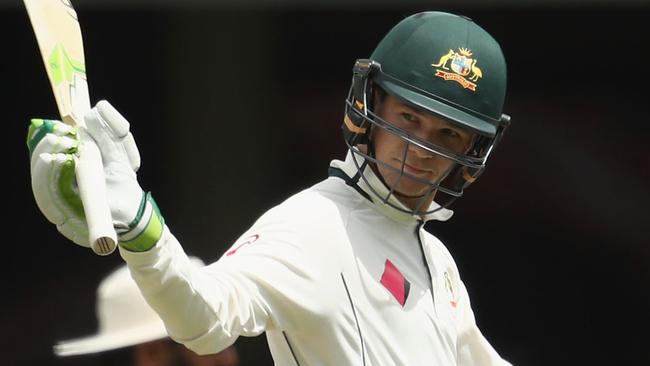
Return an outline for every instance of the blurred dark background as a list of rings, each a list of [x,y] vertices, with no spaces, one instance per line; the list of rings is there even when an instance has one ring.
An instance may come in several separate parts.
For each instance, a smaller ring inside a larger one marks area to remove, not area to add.
[[[328,162],[345,154],[340,134],[343,105],[355,59],[369,56],[375,45],[392,25],[411,13],[431,8],[468,15],[499,39],[509,64],[509,92],[505,110],[514,121],[481,179],[453,207],[457,213],[450,222],[431,224],[427,228],[442,239],[455,257],[470,294],[477,321],[484,334],[504,357],[517,365],[650,365],[650,241],[648,237],[650,164],[648,102],[650,80],[645,49],[650,42],[648,2],[531,2],[499,1],[426,2],[268,2],[262,1],[226,2],[80,1],[75,2],[84,34],[91,100],[109,99],[130,121],[144,161],[139,175],[142,186],[153,193],[170,227],[189,253],[213,262],[264,210],[325,177]],[[1,323],[2,365],[98,365],[98,357],[54,358],[50,348],[56,341],[90,335],[98,330],[94,310],[95,289],[104,275],[123,262],[117,253],[104,258],[64,240],[39,212],[31,193],[25,134],[30,117],[57,117],[57,111],[27,15],[20,1],[1,1],[0,6],[4,124],[4,218]],[[237,341],[243,365],[272,365],[263,336]]]

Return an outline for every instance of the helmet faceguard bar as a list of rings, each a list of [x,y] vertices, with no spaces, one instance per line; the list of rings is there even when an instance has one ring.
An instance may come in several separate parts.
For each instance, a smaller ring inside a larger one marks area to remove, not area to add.
[[[360,117],[366,119],[368,123],[382,128],[398,136],[412,144],[415,145],[429,153],[441,156],[468,167],[476,169],[484,168],[486,157],[479,157],[468,155],[464,155],[458,154],[432,142],[424,140],[410,134],[406,131],[394,125],[380,117],[370,110],[365,107],[364,112]],[[347,109],[353,108],[349,99],[346,101]],[[358,113],[355,109],[352,113]]]

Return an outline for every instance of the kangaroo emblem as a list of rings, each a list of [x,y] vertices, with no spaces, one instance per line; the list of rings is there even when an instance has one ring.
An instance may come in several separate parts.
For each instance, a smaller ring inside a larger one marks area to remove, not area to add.
[[[454,52],[451,48],[448,53],[440,57],[439,62],[436,64],[431,64],[431,66],[436,67],[440,67],[446,70],[450,70],[449,69],[446,65],[449,61],[453,60],[456,56],[456,52]]]

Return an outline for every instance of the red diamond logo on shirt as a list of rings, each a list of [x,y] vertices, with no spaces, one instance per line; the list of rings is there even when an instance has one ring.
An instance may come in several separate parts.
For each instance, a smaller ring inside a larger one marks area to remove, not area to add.
[[[385,263],[385,268],[381,278],[380,282],[396,299],[400,305],[404,306],[410,290],[410,283],[401,273],[390,260],[387,259]]]

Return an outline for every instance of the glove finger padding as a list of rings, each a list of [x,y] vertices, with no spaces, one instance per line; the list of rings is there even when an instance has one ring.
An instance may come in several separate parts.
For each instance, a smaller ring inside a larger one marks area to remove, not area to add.
[[[76,135],[76,131],[71,127],[58,121],[42,120],[35,119],[31,122],[27,142],[31,155],[32,190],[38,207],[48,220],[53,223],[62,234],[77,244],[88,247],[88,234],[82,204],[78,194],[75,177],[75,154],[79,145]]]
[[[137,217],[144,194],[137,181],[136,172],[140,164],[140,156],[132,135],[129,131],[129,123],[111,104],[102,99],[90,112],[85,115],[86,129],[91,136],[96,142],[102,156],[109,200],[114,227],[119,234],[130,230],[133,220]]]
[[[128,164],[135,173],[140,167],[140,155],[132,135],[129,130],[130,124],[109,102],[102,100],[85,116],[85,120],[88,132],[96,142],[101,152],[105,164],[113,162],[124,162]]]
[[[74,141],[77,145],[73,148],[77,149],[78,145],[77,130],[73,127],[56,120],[38,119],[32,119],[30,122],[27,139],[27,146],[31,157],[34,153],[36,148],[45,138],[49,138],[50,140],[48,147],[40,151],[43,152],[62,152],[62,151],[74,147],[69,145]],[[67,141],[59,141],[54,137],[59,137],[69,140]],[[62,147],[55,151],[56,147],[55,147],[59,142]]]

